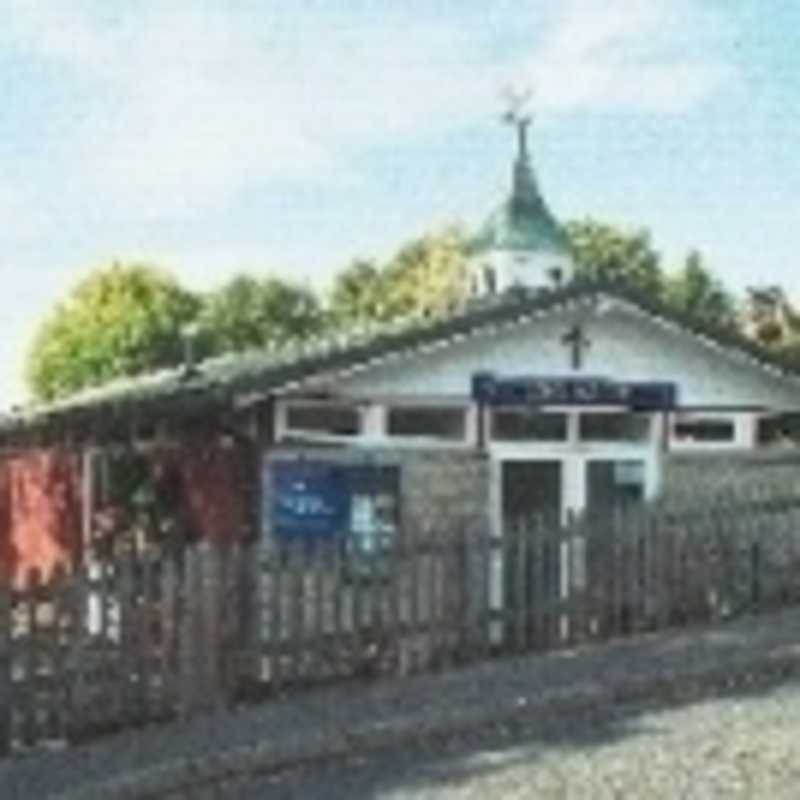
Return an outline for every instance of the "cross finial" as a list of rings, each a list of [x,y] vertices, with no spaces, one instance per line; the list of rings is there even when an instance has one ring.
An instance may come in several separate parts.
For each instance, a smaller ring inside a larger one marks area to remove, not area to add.
[[[532,120],[532,113],[530,109],[530,102],[533,95],[532,89],[528,87],[523,88],[507,87],[503,93],[507,108],[501,119],[506,123],[516,127],[518,137],[519,157],[524,159],[527,155],[527,129],[530,125]]]
[[[582,368],[584,351],[591,346],[591,342],[585,334],[583,327],[580,323],[575,323],[562,337],[561,342],[570,348],[570,356],[571,366],[573,370],[577,371]]]

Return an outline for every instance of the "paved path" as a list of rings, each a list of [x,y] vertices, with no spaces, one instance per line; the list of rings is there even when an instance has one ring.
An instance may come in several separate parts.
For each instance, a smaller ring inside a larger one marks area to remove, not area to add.
[[[231,783],[218,795],[226,800],[368,800],[402,800],[482,800],[486,798],[558,800],[698,800],[712,798],[759,800],[796,800],[800,795],[800,683],[763,693],[718,698],[670,710],[660,710],[637,704],[567,715],[557,720],[521,719],[510,725],[493,726],[479,735],[451,737],[310,767],[306,765],[261,778]]]
[[[231,776],[274,771],[290,765],[372,751],[429,736],[447,736],[519,718],[537,719],[580,712],[594,704],[629,704],[654,696],[670,701],[687,693],[697,697],[736,678],[736,692],[754,676],[762,683],[800,674],[800,607],[747,618],[715,627],[666,633],[565,652],[488,661],[469,668],[368,684],[352,683],[304,693],[282,700],[171,725],[126,732],[83,748],[0,762],[0,800],[45,800],[101,800],[163,797],[188,798],[223,797],[213,787]]]

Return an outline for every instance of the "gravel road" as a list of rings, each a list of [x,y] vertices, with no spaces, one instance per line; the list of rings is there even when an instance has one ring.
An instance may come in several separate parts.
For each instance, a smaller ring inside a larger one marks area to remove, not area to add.
[[[740,798],[774,800],[796,800],[800,795],[800,684],[794,683],[778,688],[733,694],[671,709],[634,705],[589,712],[556,720],[521,720],[510,726],[497,727],[455,739],[429,741],[392,751],[311,766],[217,788],[216,797],[235,800],[331,800],[344,797],[349,800],[417,798],[421,800],[475,800],[487,798],[554,800],[564,798],[600,800],[627,798],[667,799]]]

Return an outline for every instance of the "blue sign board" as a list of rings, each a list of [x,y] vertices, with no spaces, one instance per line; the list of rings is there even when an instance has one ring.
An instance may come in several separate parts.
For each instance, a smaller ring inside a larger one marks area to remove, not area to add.
[[[273,462],[272,467],[272,527],[276,537],[288,540],[309,540],[332,539],[349,524],[350,508],[350,495],[346,473],[342,467],[328,463],[301,461]]]
[[[674,383],[660,382],[616,382],[604,377],[590,376],[560,377],[517,377],[499,378],[491,372],[473,374],[472,385],[472,397],[477,401],[492,405],[565,405],[569,406],[620,405],[635,411],[649,411],[668,410],[674,408],[677,402],[677,388]]]

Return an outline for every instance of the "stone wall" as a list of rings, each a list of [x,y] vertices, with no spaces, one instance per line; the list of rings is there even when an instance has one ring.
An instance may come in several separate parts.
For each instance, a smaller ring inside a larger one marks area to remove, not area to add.
[[[708,454],[667,454],[664,460],[663,470],[662,496],[664,500],[678,500],[689,504],[703,502],[703,498],[723,496],[746,496],[758,492],[773,494],[800,495],[800,453],[793,451],[757,451]]]

